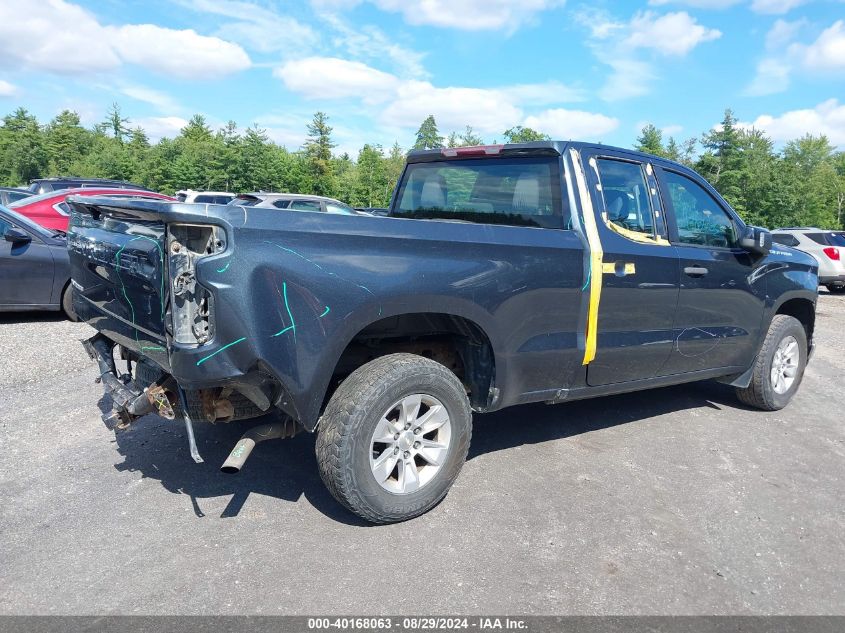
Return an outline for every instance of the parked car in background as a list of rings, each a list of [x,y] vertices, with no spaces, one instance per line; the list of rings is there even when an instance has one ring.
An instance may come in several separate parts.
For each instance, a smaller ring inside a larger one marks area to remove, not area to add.
[[[326,197],[304,194],[255,192],[240,194],[228,204],[240,206],[251,206],[263,208],[272,208],[302,211],[312,211],[346,215],[355,215],[359,214],[354,208],[338,200]]]
[[[10,208],[34,221],[45,228],[66,231],[68,226],[70,209],[65,200],[69,195],[90,196],[107,196],[121,198],[140,198],[155,199],[163,201],[176,201],[175,198],[147,190],[138,190],[115,188],[107,188],[87,187],[89,188],[66,189],[26,198],[9,205]]]
[[[178,201],[188,203],[220,204],[224,205],[230,202],[235,197],[235,193],[225,192],[203,191],[196,191],[190,189],[177,191],[175,196]]]
[[[0,187],[0,204],[7,206],[12,203],[22,199],[34,195],[30,190],[11,187]]]
[[[366,214],[380,216],[387,216],[389,212],[389,208],[373,207],[355,207],[355,210]]]
[[[5,207],[0,205],[0,285],[0,311],[61,310],[72,320],[76,320],[72,305],[69,261],[65,234],[61,232],[45,229],[27,218]]]
[[[845,292],[845,233],[809,227],[778,228],[772,232],[772,242],[791,247],[809,254],[815,258],[819,265],[819,283],[826,286],[831,293],[840,293]]]
[[[104,187],[115,189],[129,189],[147,191],[152,191],[145,187],[126,181],[109,179],[93,178],[69,177],[55,177],[53,178],[47,178],[35,179],[31,181],[28,190],[34,194],[42,194],[50,192],[73,188]]]

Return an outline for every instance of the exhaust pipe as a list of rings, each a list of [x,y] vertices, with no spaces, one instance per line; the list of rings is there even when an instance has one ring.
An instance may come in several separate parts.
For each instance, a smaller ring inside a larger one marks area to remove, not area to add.
[[[270,423],[254,427],[245,433],[237,443],[221,467],[221,472],[233,474],[240,471],[256,444],[267,440],[291,438],[298,432],[299,428],[296,422],[291,417],[282,421]]]

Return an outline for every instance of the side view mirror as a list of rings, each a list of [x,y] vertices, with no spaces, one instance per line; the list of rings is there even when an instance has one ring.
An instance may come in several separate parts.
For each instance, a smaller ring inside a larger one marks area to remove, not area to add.
[[[739,241],[741,247],[747,251],[759,255],[764,256],[768,254],[771,249],[772,243],[772,235],[767,229],[758,227],[748,226]]]
[[[30,235],[22,230],[14,227],[10,227],[5,230],[4,236],[5,240],[14,244],[20,244],[32,242],[32,239]]]

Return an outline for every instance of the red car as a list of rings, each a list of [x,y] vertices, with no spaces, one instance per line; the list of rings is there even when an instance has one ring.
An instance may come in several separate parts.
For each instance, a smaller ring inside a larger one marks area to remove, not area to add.
[[[70,195],[91,196],[105,195],[120,198],[149,198],[168,201],[177,201],[175,198],[154,192],[140,190],[99,187],[80,188],[59,190],[25,198],[9,205],[10,208],[46,228],[67,231],[69,220],[70,209],[65,200]]]

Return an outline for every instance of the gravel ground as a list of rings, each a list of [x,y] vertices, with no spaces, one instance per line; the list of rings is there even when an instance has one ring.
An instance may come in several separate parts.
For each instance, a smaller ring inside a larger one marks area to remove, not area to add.
[[[104,402],[93,365],[76,342],[92,330],[46,315],[0,315],[0,530],[0,614],[420,614],[424,613],[601,614],[845,614],[845,397],[842,376],[845,365],[845,297],[821,294],[815,356],[793,405],[773,415],[744,409],[724,385],[703,383],[556,406],[532,405],[477,417],[470,457],[450,495],[428,515],[402,525],[366,526],[335,503],[318,480],[311,435],[258,446],[241,475],[223,475],[216,470],[246,425],[200,425],[196,431],[204,465],[190,462],[182,426],[150,415],[117,437],[99,421]]]

